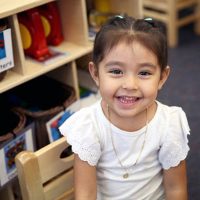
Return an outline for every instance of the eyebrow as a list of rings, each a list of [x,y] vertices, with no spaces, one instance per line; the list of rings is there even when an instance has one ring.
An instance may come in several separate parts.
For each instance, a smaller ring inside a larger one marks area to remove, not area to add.
[[[110,61],[106,63],[105,66],[107,67],[115,65],[124,66],[126,64],[124,62],[118,61]]]
[[[106,63],[105,66],[107,67],[116,65],[120,66],[124,66],[126,64],[124,62],[118,61],[110,61]],[[148,67],[155,68],[158,66],[149,62],[145,62],[143,63],[139,63],[138,66],[141,67]]]
[[[158,66],[149,62],[144,62],[146,63],[140,63],[139,66],[142,67],[151,67],[156,68]]]

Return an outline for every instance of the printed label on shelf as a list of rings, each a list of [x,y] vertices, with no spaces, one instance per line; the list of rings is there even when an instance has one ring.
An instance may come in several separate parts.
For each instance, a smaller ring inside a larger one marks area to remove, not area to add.
[[[7,29],[1,32],[0,33],[0,72],[2,72],[11,68],[14,67],[13,51],[12,44],[11,33],[11,29]]]
[[[25,129],[21,131],[18,136],[7,143],[0,149],[0,161],[1,165],[0,172],[0,187],[4,185],[17,176],[17,171],[15,163],[15,157],[17,154],[18,153],[24,150],[27,150],[34,151],[35,147],[33,134],[34,126],[33,124],[28,125]]]

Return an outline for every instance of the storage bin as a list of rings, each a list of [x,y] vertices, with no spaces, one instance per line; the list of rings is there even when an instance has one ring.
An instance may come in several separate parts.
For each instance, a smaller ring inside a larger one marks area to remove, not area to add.
[[[21,130],[25,127],[26,122],[26,118],[25,114],[22,113],[16,110],[10,110],[9,108],[5,107],[4,106],[6,105],[1,105],[1,118],[0,135],[0,146],[5,142],[11,139],[16,137]]]
[[[27,125],[27,123],[24,129],[20,128],[23,126],[19,126],[20,130],[16,133],[14,138],[6,137],[6,140],[0,144],[0,161],[1,165],[0,172],[0,189],[8,184],[12,184],[11,185],[17,181],[16,179],[17,173],[15,162],[15,156],[20,152],[24,150],[30,151],[34,151],[35,149],[34,130],[34,123]],[[19,114],[22,115],[24,114]]]
[[[36,148],[38,149],[50,143],[49,142],[48,133],[46,127],[46,122],[48,121],[58,113],[63,110],[76,100],[75,93],[75,89],[70,86],[59,82],[53,79],[46,76],[41,76],[24,84],[9,92],[10,93],[9,98],[13,105],[14,104],[17,111],[26,115],[28,119],[34,120],[36,129]]]

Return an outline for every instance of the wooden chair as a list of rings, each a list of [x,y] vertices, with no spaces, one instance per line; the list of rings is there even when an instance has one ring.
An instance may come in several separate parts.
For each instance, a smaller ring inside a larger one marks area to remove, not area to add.
[[[15,160],[17,168],[18,176],[23,200],[55,200],[70,200],[74,199],[73,188],[73,154],[68,152],[71,152],[70,147],[67,143],[64,137],[46,146],[35,152],[22,151],[16,156]]]
[[[169,47],[173,47],[177,46],[178,42],[178,30],[179,28],[192,22],[195,22],[195,30],[197,34],[200,34],[200,0],[142,0],[142,16],[145,17],[150,17],[161,21],[165,23],[167,28],[168,42]],[[183,16],[179,16],[180,11],[185,9],[189,9],[190,8],[194,8],[194,11]]]

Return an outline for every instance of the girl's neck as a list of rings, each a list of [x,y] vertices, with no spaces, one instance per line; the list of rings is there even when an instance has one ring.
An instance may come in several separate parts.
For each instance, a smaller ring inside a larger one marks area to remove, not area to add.
[[[110,120],[111,123],[120,129],[125,131],[132,132],[136,131],[142,128],[146,125],[147,117],[146,111],[147,112],[146,110],[138,116],[136,116],[132,118],[116,118],[115,116],[111,115]]]
[[[109,119],[110,119],[110,123],[111,123],[115,126],[122,130],[129,132],[133,132],[138,130],[146,126],[146,122],[148,121],[149,123],[153,118],[156,112],[157,108],[157,104],[155,101],[153,104],[148,107],[148,110],[144,110],[144,112],[140,113],[132,118],[128,117],[127,118],[123,117],[124,118],[117,117],[111,113],[109,118],[107,110],[106,106],[108,105],[102,105],[103,110],[104,114],[108,120]]]

